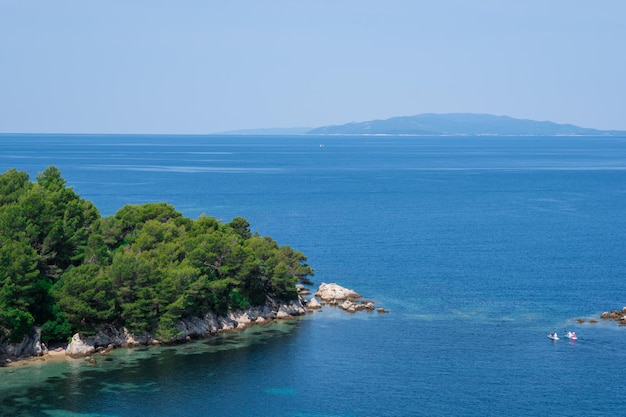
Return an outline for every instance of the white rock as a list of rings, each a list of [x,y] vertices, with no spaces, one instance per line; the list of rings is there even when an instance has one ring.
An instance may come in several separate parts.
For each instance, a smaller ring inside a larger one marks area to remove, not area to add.
[[[73,336],[71,341],[68,346],[66,350],[66,355],[73,356],[73,357],[86,356],[91,354],[95,352],[95,348],[93,345],[87,344],[83,341],[78,333],[73,335]]]
[[[361,295],[354,291],[343,287],[335,283],[321,283],[318,290],[314,296],[321,298],[319,299],[324,303],[332,303],[340,301],[349,300],[353,300],[361,297]]]
[[[40,356],[47,353],[46,345],[41,343],[41,329],[35,326],[32,333],[25,335],[21,342],[5,344],[0,343],[0,359],[12,359],[26,358],[34,356]]]
[[[346,300],[340,305],[340,309],[341,308],[345,310],[354,309],[354,303],[348,300]]]
[[[233,320],[229,317],[224,317],[222,316],[218,318],[219,328],[221,330],[231,330],[237,327],[237,322]]]
[[[312,310],[316,309],[320,309],[322,306],[317,300],[317,299],[313,297],[308,301],[306,305],[307,309]]]
[[[284,310],[280,309],[276,314],[276,318],[279,319],[284,319],[289,318],[292,316]]]

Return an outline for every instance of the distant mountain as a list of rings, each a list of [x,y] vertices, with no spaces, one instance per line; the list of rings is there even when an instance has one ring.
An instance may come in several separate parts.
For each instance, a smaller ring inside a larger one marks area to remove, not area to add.
[[[547,121],[538,121],[483,114],[454,113],[452,114],[427,114],[361,122],[355,122],[341,125],[321,127],[309,130],[305,134],[367,134],[376,135],[380,134],[403,135],[523,135],[555,136],[559,135],[610,136],[626,136],[626,131],[610,131],[586,128],[568,124],[559,124]]]

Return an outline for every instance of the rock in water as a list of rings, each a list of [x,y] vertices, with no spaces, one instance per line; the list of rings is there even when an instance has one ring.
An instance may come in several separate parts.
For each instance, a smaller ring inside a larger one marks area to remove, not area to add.
[[[353,300],[363,297],[355,291],[342,287],[335,283],[321,283],[319,288],[315,295],[317,297],[324,303],[329,304],[335,304],[348,300],[354,301]]]
[[[308,310],[313,310],[320,309],[322,306],[317,300],[316,298],[312,298],[307,302],[306,306]]]
[[[375,310],[375,303],[367,300],[359,301],[357,300],[363,297],[358,293],[334,283],[328,284],[323,282],[314,296],[320,299],[322,304],[326,304],[335,305],[347,312],[353,313],[359,311],[371,311]],[[313,298],[308,302],[307,307],[309,310],[313,309],[316,304],[319,304],[315,298]]]

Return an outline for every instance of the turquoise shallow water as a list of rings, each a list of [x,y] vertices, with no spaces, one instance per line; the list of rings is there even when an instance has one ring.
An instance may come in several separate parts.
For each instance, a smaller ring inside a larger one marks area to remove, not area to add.
[[[114,352],[110,359],[91,366],[79,361],[0,369],[0,415],[79,416],[303,416],[510,415],[621,415],[626,408],[626,400],[607,388],[626,374],[626,330],[609,323],[579,324],[573,319],[596,317],[604,310],[626,306],[626,138],[235,137],[0,135],[0,170],[13,167],[30,172],[31,178],[52,163],[60,168],[69,185],[108,216],[125,204],[167,200],[190,218],[205,213],[227,221],[238,215],[248,218],[254,230],[304,252],[316,271],[315,282],[336,282],[355,289],[392,311],[389,315],[365,314],[351,316],[331,309],[297,320],[170,348]],[[575,328],[581,340],[551,342],[545,335],[551,330],[562,331]]]

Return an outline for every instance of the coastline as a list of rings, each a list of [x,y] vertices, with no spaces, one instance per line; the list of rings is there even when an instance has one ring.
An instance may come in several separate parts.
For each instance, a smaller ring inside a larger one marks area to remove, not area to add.
[[[55,361],[59,361],[78,360],[77,358],[73,358],[66,354],[66,349],[59,350],[50,350],[42,355],[17,359],[6,362],[1,365],[2,367],[11,368],[26,366],[31,366],[35,364],[52,362]]]
[[[334,306],[349,313],[360,311],[374,311],[374,303],[370,301],[356,301],[363,297],[355,291],[333,284],[321,283],[316,293],[308,299],[302,298],[311,294],[308,288],[298,285],[298,299],[287,302],[268,298],[264,305],[251,307],[244,310],[231,311],[225,316],[219,316],[212,312],[207,313],[204,317],[194,317],[183,319],[178,324],[179,336],[165,342],[157,340],[151,332],[139,335],[130,333],[126,328],[119,328],[112,325],[105,325],[93,336],[82,336],[78,333],[74,334],[70,343],[66,345],[59,344],[49,349],[40,341],[40,330],[36,328],[33,335],[19,345],[26,345],[32,354],[15,357],[5,357],[0,366],[7,367],[26,366],[43,362],[69,360],[82,360],[92,363],[97,363],[93,356],[105,355],[113,349],[180,344],[196,339],[208,338],[220,333],[241,331],[256,325],[265,325],[281,320],[288,320],[320,310],[323,305]],[[383,308],[377,308],[378,313],[388,313]],[[25,350],[25,346],[20,346],[21,351]]]
[[[149,333],[138,335],[130,333],[126,328],[120,328],[110,325],[105,325],[96,335],[85,337],[75,333],[67,347],[59,346],[49,349],[40,341],[40,330],[36,328],[33,334],[22,342],[5,351],[13,350],[21,352],[18,356],[5,352],[0,366],[5,367],[25,366],[43,362],[65,360],[80,360],[93,361],[92,356],[105,354],[114,349],[121,348],[131,348],[143,346],[176,344],[195,339],[207,338],[220,333],[232,331],[242,331],[254,325],[268,324],[278,320],[288,320],[307,313],[306,302],[303,297],[287,302],[281,302],[268,298],[266,305],[251,307],[244,310],[231,311],[225,316],[219,316],[211,312],[202,317],[194,317],[183,320],[176,327],[181,333],[177,338],[163,342],[155,339],[154,335]]]

